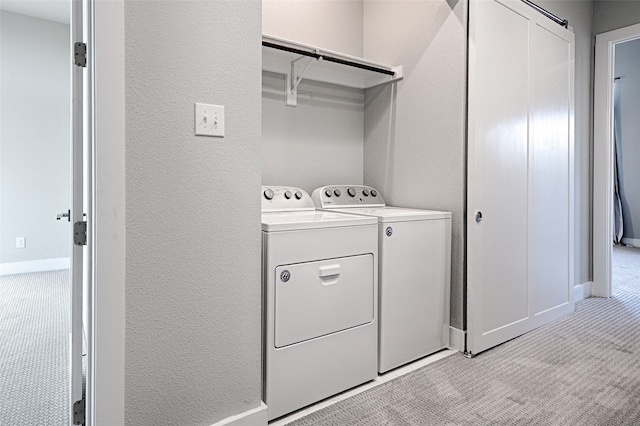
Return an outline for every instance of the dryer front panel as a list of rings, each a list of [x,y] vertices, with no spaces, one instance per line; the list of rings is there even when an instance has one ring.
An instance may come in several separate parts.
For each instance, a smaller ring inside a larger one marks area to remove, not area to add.
[[[374,256],[370,254],[280,266],[275,269],[275,347],[279,348],[372,322],[374,318]]]

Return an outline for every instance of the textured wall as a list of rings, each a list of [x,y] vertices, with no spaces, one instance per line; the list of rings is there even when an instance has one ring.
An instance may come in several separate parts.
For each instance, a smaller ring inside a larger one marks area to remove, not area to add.
[[[620,1],[610,0],[604,1],[594,1],[594,10],[593,33],[594,35],[635,24],[640,23],[640,1],[632,0],[622,0]]]
[[[126,289],[125,422],[129,425],[208,425],[259,406],[261,397],[261,297],[260,270],[260,160],[261,4],[259,0],[243,1],[125,1],[126,183]],[[194,136],[194,102],[225,105],[226,138]]]
[[[70,108],[69,27],[70,26],[1,10],[0,37],[1,112],[0,133],[0,262],[5,263],[65,257],[69,256],[70,227],[67,221],[55,221],[56,215],[70,208]],[[15,238],[19,236],[26,236],[26,248],[17,250]]]
[[[624,231],[623,238],[634,240],[627,242],[634,245],[640,245],[640,206],[640,170],[638,166],[640,162],[640,122],[638,118],[640,114],[640,40],[635,40],[617,45],[615,51],[615,76],[620,78],[616,83],[617,105],[619,114],[616,121],[620,131],[617,143],[618,151],[618,172],[624,220]]]
[[[452,226],[451,325],[463,329],[464,293],[464,225],[466,173],[465,151],[466,81],[466,6],[464,1],[386,1],[366,0],[364,7],[364,48],[365,58],[404,67],[404,79],[395,85],[368,89],[365,94],[365,153],[364,182],[380,189],[390,205],[450,211],[453,215]]]

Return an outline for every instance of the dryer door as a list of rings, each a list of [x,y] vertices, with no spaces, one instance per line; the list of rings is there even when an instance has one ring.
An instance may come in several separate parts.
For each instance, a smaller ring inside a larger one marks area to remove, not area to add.
[[[371,322],[374,318],[374,259],[372,254],[362,255],[280,266],[275,269],[275,346],[278,348],[326,335]]]

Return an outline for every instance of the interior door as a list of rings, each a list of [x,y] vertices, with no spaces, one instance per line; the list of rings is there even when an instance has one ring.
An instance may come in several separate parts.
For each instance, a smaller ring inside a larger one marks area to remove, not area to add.
[[[573,310],[572,290],[572,200],[573,34],[520,1],[506,0],[476,0],[470,2],[469,87],[467,261],[467,352],[473,355],[511,339]]]
[[[86,47],[84,35],[84,19],[83,6],[84,0],[71,0],[71,82],[71,184],[72,204],[70,212],[73,229],[73,235],[71,245],[70,267],[71,283],[71,323],[70,348],[70,380],[71,424],[85,424],[85,398],[83,374],[83,351],[84,329],[83,325],[84,279],[84,260],[86,241],[86,223],[84,219],[84,154],[85,132],[84,92],[86,61]]]

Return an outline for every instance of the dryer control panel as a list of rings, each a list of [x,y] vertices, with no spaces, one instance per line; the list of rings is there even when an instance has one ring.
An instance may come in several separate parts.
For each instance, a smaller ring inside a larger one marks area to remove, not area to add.
[[[262,186],[261,191],[261,211],[264,212],[310,211],[316,210],[314,204],[308,193],[302,189],[296,187],[274,186]]]
[[[312,199],[316,208],[322,209],[357,207],[361,208],[368,207],[384,207],[385,203],[379,191],[372,187],[361,185],[330,185],[315,189],[312,194]]]

